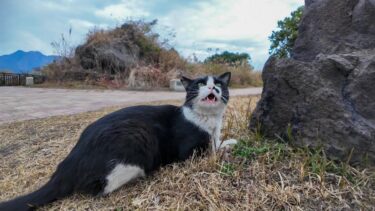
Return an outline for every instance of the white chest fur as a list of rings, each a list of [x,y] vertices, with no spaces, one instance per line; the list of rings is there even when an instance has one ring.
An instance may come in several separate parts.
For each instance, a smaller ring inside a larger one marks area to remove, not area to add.
[[[223,114],[221,113],[214,115],[216,114],[211,114],[207,115],[196,112],[187,107],[183,107],[183,113],[186,119],[194,124],[206,132],[211,136],[213,136],[217,129],[221,129],[222,120]]]
[[[183,113],[186,119],[191,122],[210,135],[212,148],[213,152],[215,152],[218,148],[220,144],[220,137],[221,133],[222,121],[224,110],[224,108],[222,111],[215,114],[206,114],[198,112],[196,112],[189,108],[185,107],[183,107]]]

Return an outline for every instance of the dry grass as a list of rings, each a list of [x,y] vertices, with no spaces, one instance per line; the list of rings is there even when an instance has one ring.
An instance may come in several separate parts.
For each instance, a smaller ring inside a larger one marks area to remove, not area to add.
[[[193,77],[209,75],[219,75],[225,72],[231,71],[231,87],[237,88],[246,87],[260,87],[263,83],[261,75],[261,72],[254,71],[248,64],[237,66],[232,66],[224,64],[208,63],[199,63],[195,64],[191,64],[187,65],[187,70],[182,73]]]
[[[375,185],[374,172],[367,169],[356,169],[343,163],[335,163],[326,159],[320,150],[294,149],[283,143],[270,142],[257,133],[249,133],[247,127],[249,112],[255,105],[258,98],[242,98],[232,99],[226,114],[225,126],[223,130],[223,137],[237,138],[241,142],[232,151],[216,158],[209,156],[202,158],[193,158],[185,162],[164,167],[153,175],[125,186],[108,197],[100,198],[77,194],[43,208],[40,210],[340,210],[344,209],[363,210],[371,210],[375,205]],[[0,130],[0,154],[2,158],[0,164],[0,200],[5,200],[36,189],[46,182],[58,163],[65,157],[74,145],[80,133],[89,123],[106,114],[119,108],[115,107],[93,112],[67,116],[61,116],[1,125]],[[181,102],[168,102],[175,105]]]

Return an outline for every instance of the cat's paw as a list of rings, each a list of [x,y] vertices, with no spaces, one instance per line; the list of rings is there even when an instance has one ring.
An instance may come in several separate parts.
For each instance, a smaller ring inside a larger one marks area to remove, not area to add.
[[[220,146],[220,148],[226,148],[234,145],[238,143],[239,142],[235,139],[229,139],[224,141],[223,141]]]
[[[220,146],[219,149],[221,153],[221,157],[223,160],[227,160],[227,161],[231,160],[232,154],[232,152],[231,154],[234,145],[238,143],[238,141],[234,139],[229,139],[224,141],[223,141]]]

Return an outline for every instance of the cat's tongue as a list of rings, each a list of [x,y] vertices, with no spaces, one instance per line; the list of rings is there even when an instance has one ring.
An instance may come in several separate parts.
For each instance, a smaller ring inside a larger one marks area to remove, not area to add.
[[[214,103],[215,101],[215,99],[209,99],[208,97],[207,102],[210,103]]]

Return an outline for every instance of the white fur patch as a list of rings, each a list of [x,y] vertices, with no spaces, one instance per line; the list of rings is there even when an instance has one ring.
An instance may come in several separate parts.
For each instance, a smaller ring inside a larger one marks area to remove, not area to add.
[[[220,144],[220,148],[226,148],[228,146],[237,144],[239,142],[235,139],[229,139],[224,141]]]
[[[144,170],[137,166],[131,165],[118,164],[111,172],[106,178],[107,180],[107,184],[103,192],[103,194],[109,194],[123,185],[136,178],[145,176],[145,174]]]
[[[211,88],[215,86],[213,77],[211,76],[209,76],[207,82],[206,81],[206,86],[211,87]]]
[[[186,119],[206,132],[211,136],[211,143],[213,152],[216,152],[220,144],[220,139],[223,115],[225,108],[219,109],[217,113],[215,114],[210,113],[208,114],[203,113],[195,111],[187,107],[183,107],[183,113]]]
[[[215,132],[215,128],[218,128],[218,126],[221,126],[222,116],[222,114],[215,115],[209,114],[199,113],[187,107],[183,107],[183,113],[186,119],[205,131],[210,135],[212,136]]]

